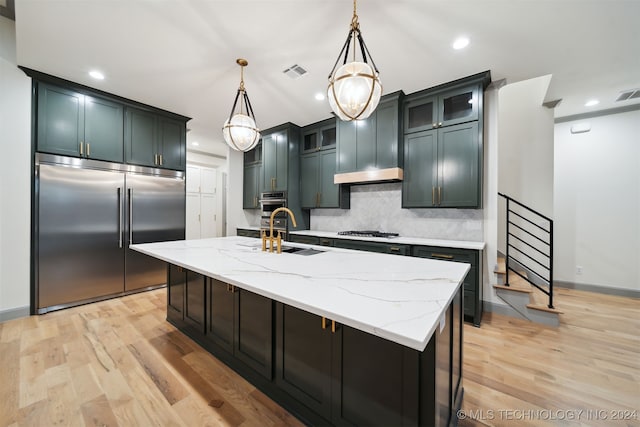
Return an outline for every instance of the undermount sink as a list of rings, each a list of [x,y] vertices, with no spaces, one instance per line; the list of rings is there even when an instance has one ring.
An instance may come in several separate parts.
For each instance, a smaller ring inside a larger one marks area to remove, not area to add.
[[[282,252],[285,253],[292,253],[305,256],[314,255],[319,253],[326,252],[325,251],[308,248],[295,247],[287,246],[283,246],[282,248]]]

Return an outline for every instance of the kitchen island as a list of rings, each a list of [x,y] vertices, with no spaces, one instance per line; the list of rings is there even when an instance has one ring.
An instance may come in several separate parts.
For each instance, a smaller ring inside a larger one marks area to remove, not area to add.
[[[318,425],[447,425],[455,422],[455,411],[462,399],[462,282],[469,269],[468,264],[412,258],[290,243],[283,254],[262,252],[260,242],[250,238],[229,237],[223,238],[131,245],[133,249],[166,261],[168,290],[167,319],[185,333],[307,424]]]

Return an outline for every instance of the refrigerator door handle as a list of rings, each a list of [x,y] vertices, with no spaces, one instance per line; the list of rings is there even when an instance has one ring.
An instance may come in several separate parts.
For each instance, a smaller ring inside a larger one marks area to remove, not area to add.
[[[128,217],[129,239],[129,245],[133,244],[133,235],[132,226],[133,220],[132,222],[133,206],[133,192],[131,188],[129,188],[128,191],[129,213]]]
[[[119,244],[119,248],[123,248],[123,232],[122,228],[123,222],[123,217],[122,194],[122,189],[120,186],[117,190],[118,200],[118,228]]]

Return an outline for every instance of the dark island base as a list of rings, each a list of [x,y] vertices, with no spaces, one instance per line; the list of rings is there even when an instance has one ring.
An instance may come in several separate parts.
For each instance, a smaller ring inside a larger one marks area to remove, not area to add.
[[[168,321],[307,425],[428,426],[457,425],[456,413],[463,399],[462,375],[463,292],[459,290],[424,351],[418,351],[227,284],[174,266],[168,266]]]

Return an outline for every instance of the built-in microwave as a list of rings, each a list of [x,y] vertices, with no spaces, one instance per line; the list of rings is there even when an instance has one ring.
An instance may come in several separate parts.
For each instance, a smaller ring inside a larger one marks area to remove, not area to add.
[[[265,192],[261,193],[260,201],[262,213],[260,224],[261,230],[269,230],[270,226],[270,217],[275,210],[281,207],[287,207],[287,193],[284,191],[277,191],[275,192]],[[273,224],[274,231],[280,231],[286,234],[288,230],[288,219],[285,211],[276,214]]]

